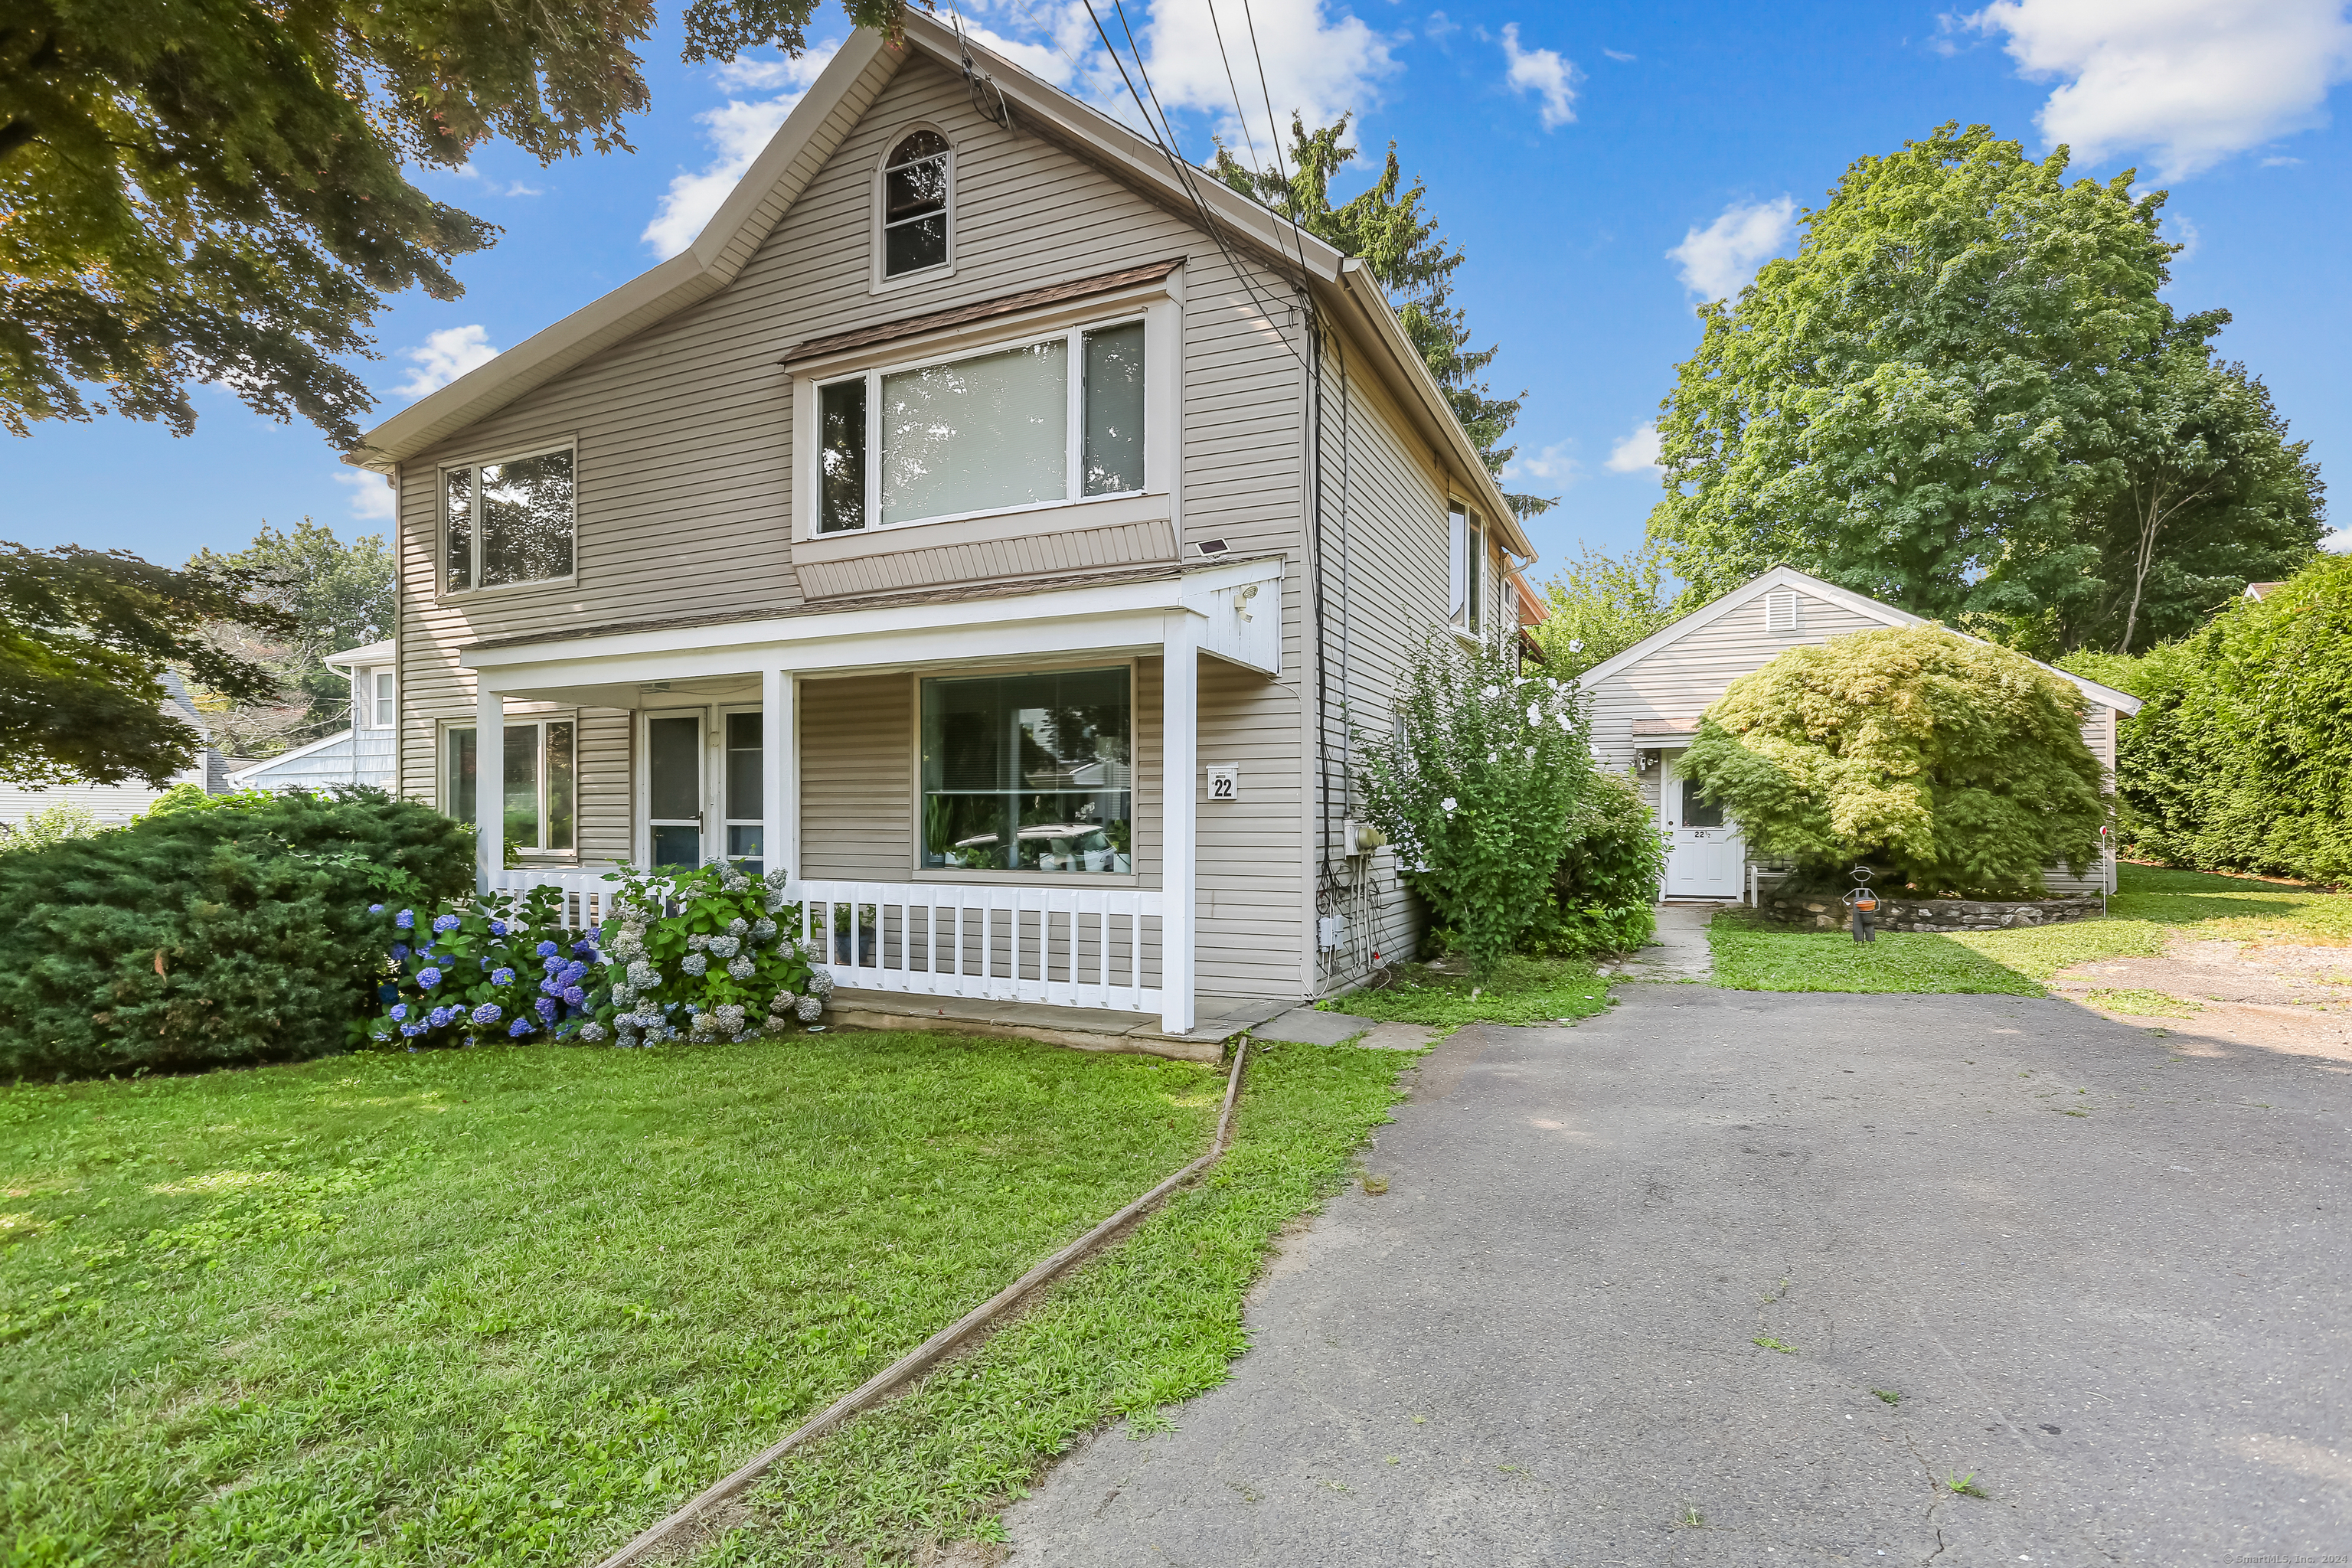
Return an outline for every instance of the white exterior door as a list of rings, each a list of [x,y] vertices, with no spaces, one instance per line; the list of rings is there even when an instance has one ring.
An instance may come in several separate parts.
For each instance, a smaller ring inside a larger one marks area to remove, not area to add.
[[[1681,752],[1666,753],[1661,784],[1661,822],[1669,845],[1664,894],[1669,898],[1738,900],[1744,896],[1745,842],[1737,826],[1727,822],[1719,807],[1703,801],[1679,774]]]

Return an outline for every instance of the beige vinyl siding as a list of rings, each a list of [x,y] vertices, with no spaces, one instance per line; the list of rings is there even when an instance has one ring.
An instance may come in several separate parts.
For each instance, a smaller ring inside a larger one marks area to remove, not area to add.
[[[1243,800],[1201,809],[1198,989],[1208,995],[1290,996],[1322,988],[1314,954],[1314,878],[1305,842],[1312,805],[1306,538],[1304,322],[1273,268],[1244,261],[1277,320],[1267,324],[1215,242],[1188,222],[1036,137],[1006,133],[978,116],[961,79],[917,60],[892,78],[726,289],[619,342],[402,468],[400,490],[404,788],[436,800],[438,723],[471,721],[474,683],[457,658],[474,640],[662,617],[788,610],[818,597],[988,578],[1054,576],[1172,554],[1188,540],[1223,539],[1231,552],[1286,555],[1280,679],[1202,658],[1200,760],[1244,768]],[[792,561],[792,381],[776,362],[791,344],[1058,281],[1181,257],[1180,464],[1168,521],[1063,531],[1042,511],[1035,534],[998,547],[924,546],[919,528],[892,541],[902,548],[810,566],[805,584]],[[811,878],[907,880],[915,848],[913,677],[898,675],[803,682],[803,871]],[[1363,373],[1371,353],[1350,347],[1350,525],[1360,528],[1352,593],[1358,681],[1382,712],[1402,636],[1442,614],[1444,583],[1444,492],[1436,466]],[[438,464],[528,451],[563,441],[577,449],[576,580],[439,598]],[[873,293],[869,288],[870,177],[882,153],[918,121],[941,126],[957,143],[955,274]],[[635,853],[631,718],[598,710],[582,714],[583,854],[620,859]],[[1136,855],[1146,885],[1159,885],[1159,668],[1139,666]],[[1377,860],[1378,944],[1391,956],[1411,942],[1413,915],[1386,854]],[[1338,688],[1331,695],[1335,780],[1342,725]]]
[[[1337,837],[1346,818],[1361,811],[1349,720],[1369,738],[1386,735],[1403,669],[1414,647],[1444,629],[1447,612],[1449,532],[1446,477],[1379,383],[1365,373],[1370,358],[1359,342],[1334,338],[1327,346],[1323,367],[1322,493],[1326,628],[1321,640],[1326,670],[1331,805],[1330,884],[1313,892],[1312,912],[1345,916],[1349,941],[1339,952],[1316,952],[1312,927],[1306,932],[1318,994],[1360,982],[1377,952],[1388,963],[1415,954],[1422,930],[1422,909],[1402,884],[1396,852],[1384,847],[1364,857],[1348,857]],[[1312,668],[1303,688],[1304,735],[1313,737]],[[1310,805],[1324,786],[1310,752],[1305,758]],[[1308,832],[1319,826],[1310,812]]]

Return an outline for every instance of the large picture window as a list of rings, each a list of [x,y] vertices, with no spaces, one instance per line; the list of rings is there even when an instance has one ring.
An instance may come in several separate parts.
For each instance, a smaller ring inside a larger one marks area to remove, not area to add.
[[[1125,873],[1133,870],[1131,672],[1122,668],[922,681],[922,862],[926,867],[1077,873]]]
[[[574,513],[573,452],[562,449],[443,469],[446,585],[452,592],[570,577],[573,571]]]
[[[1145,329],[1140,321],[1070,331],[1008,348],[827,383],[818,388],[818,533],[834,533],[1139,491],[1144,488]]]
[[[569,718],[530,721],[509,720],[503,727],[505,754],[501,773],[505,843],[524,853],[569,853],[575,849],[576,800],[575,724]],[[477,730],[469,726],[445,730],[445,803],[449,816],[461,822],[475,822],[478,798]]]

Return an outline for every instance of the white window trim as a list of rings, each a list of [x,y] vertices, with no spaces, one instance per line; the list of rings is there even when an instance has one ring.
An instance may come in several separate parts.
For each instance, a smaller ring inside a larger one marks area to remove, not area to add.
[[[1143,812],[1148,803],[1155,811],[1160,807],[1160,793],[1144,789],[1140,739],[1144,718],[1139,658],[1072,657],[1065,658],[925,669],[909,673],[909,780],[912,811],[909,822],[909,878],[915,881],[1066,888],[1138,888],[1144,884],[1140,842]],[[1129,693],[1130,870],[1127,872],[1053,872],[924,865],[922,683],[925,679],[957,679],[1118,668],[1127,670]]]
[[[875,163],[870,182],[869,294],[878,294],[954,278],[957,268],[959,218],[957,202],[962,147],[945,126],[929,121],[914,121],[894,130],[886,140]],[[944,263],[892,277],[885,275],[886,177],[894,152],[908,136],[929,130],[949,142],[944,212],[947,219],[947,257]]]
[[[573,846],[570,848],[542,848],[507,842],[506,847],[520,856],[550,862],[577,861],[581,855],[582,731],[577,709],[508,715],[502,727],[502,734],[527,728],[540,731],[538,768],[539,817],[543,836],[548,818],[548,780],[544,728],[550,722],[569,723],[572,726],[573,799]],[[477,799],[482,787],[483,760],[479,752],[478,724],[471,719],[443,720],[437,727],[436,753],[436,792],[443,815],[457,818],[457,804],[449,773],[450,735],[456,731],[477,732]],[[499,789],[503,791],[501,757]]]
[[[654,819],[650,816],[650,722],[658,719],[693,718],[699,729],[700,777],[698,782],[698,866],[710,863],[713,779],[712,748],[714,730],[710,705],[640,710],[635,716],[632,776],[631,825],[635,850],[631,863],[641,868],[651,868]],[[662,819],[663,826],[682,823],[683,819]]]
[[[727,810],[728,768],[727,720],[731,714],[747,713],[761,715],[763,730],[767,721],[763,701],[725,703],[713,708],[707,728],[706,767],[709,772],[709,810],[717,824],[719,855],[731,862],[758,858],[763,868],[768,858],[767,826],[764,812],[764,789],[757,805],[761,814],[749,817],[730,816]],[[738,857],[727,848],[730,831],[736,826],[754,826],[761,828],[761,853],[757,857]]]
[[[435,466],[435,578],[437,597],[446,599],[536,590],[573,584],[577,583],[580,555],[580,506],[581,471],[577,437],[567,437],[522,447],[504,448],[500,451],[453,458]],[[449,471],[543,456],[562,450],[571,453],[573,488],[572,507],[572,571],[563,575],[488,586],[451,587],[448,579],[448,531],[446,476]]]
[[[1181,401],[1178,306],[1171,295],[1113,306],[1099,300],[1013,326],[997,322],[988,336],[960,334],[889,361],[831,361],[804,369],[794,377],[795,496],[808,498],[805,506],[795,506],[795,541],[842,541],[971,520],[1050,511],[1172,491],[1177,463],[1176,426]],[[1066,452],[1066,490],[1081,491],[1084,437],[1082,333],[1140,321],[1145,327],[1145,470],[1142,489],[1092,496],[1072,493],[1061,499],[890,522],[880,521],[880,382],[884,376],[983,356],[1060,337],[1070,344],[1066,391],[1070,408]],[[821,453],[821,387],[862,378],[866,381],[868,429],[866,459],[866,525],[861,529],[818,532],[822,509]]]
[[[1493,569],[1494,527],[1475,504],[1458,496],[1448,496],[1446,518],[1448,564],[1446,623],[1464,640],[1475,644],[1492,615],[1495,583],[1500,574]],[[1457,570],[1460,574],[1463,610],[1457,616],[1454,608]]]
[[[395,667],[385,665],[363,667],[361,672],[367,722],[358,727],[376,731],[391,730],[397,727],[398,705],[398,683]],[[388,676],[394,680],[389,717],[385,711],[386,704],[380,696],[381,683]]]

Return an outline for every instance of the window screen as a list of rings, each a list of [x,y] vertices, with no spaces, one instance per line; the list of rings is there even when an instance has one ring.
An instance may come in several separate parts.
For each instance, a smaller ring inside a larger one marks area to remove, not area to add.
[[[652,865],[697,867],[701,864],[701,722],[697,717],[649,718],[646,726],[647,754],[647,814]]]

